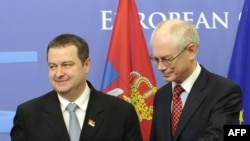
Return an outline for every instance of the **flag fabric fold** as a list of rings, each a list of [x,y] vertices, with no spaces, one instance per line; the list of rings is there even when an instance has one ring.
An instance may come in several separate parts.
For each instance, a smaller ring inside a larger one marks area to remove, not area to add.
[[[157,90],[155,77],[154,77],[152,65],[150,61],[149,56],[148,50],[140,22],[137,8],[136,4],[134,0],[120,0],[118,4],[117,13],[115,19],[108,52],[102,83],[101,88],[102,91],[108,94],[116,96],[120,98],[133,104],[137,112],[140,122],[141,129],[144,141],[148,141],[149,139],[151,124],[153,109],[153,98],[156,91]]]
[[[228,78],[238,83],[241,87],[243,94],[243,108],[240,114],[240,118],[239,120],[240,124],[250,124],[250,63],[250,23],[249,0],[245,0],[242,11],[241,16],[239,23],[235,41],[231,60],[228,74]]]

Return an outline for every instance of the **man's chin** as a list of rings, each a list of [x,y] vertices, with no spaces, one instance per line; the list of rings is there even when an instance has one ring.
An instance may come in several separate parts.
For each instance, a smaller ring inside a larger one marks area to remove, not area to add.
[[[167,75],[165,77],[164,75],[164,80],[167,82],[172,82],[173,80],[173,78],[171,76]]]
[[[62,88],[55,88],[54,90],[59,93],[63,95],[64,94],[66,94],[70,91],[68,89]]]

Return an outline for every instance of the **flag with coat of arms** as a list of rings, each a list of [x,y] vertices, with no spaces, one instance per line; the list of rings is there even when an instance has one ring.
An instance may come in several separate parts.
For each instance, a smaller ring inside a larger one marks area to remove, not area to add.
[[[137,8],[135,0],[120,0],[118,6],[112,33],[105,67],[102,83],[101,90],[106,93],[112,95],[116,96],[124,100],[133,104],[135,108],[138,115],[140,121],[140,125],[144,141],[148,141],[149,140],[152,117],[153,109],[153,101],[154,95],[157,90],[155,77],[154,77],[152,65],[150,61],[149,56],[148,50],[140,22]]]

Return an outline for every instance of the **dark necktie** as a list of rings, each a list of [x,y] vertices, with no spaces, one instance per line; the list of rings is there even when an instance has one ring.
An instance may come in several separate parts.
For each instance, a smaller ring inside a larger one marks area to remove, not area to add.
[[[70,140],[73,141],[79,141],[79,137],[80,137],[81,130],[78,119],[76,115],[75,111],[78,107],[75,103],[72,103],[68,104],[68,105],[66,109],[69,111],[70,115],[69,126],[69,130]]]
[[[182,111],[182,102],[180,96],[180,94],[185,90],[180,86],[182,85],[176,85],[174,89],[174,92],[172,100],[173,102],[173,106],[171,118],[171,124],[172,136],[174,136],[177,126],[177,125],[179,121],[180,116]]]

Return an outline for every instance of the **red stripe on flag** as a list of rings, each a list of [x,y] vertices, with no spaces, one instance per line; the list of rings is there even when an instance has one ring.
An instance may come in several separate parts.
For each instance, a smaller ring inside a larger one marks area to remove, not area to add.
[[[137,8],[134,0],[120,0],[118,6],[117,13],[114,25],[112,34],[107,58],[108,60],[119,75],[119,77],[111,83],[108,87],[104,88],[104,92],[117,96],[133,104],[136,110],[140,120],[141,129],[144,141],[148,141],[149,139],[151,124],[153,109],[153,98],[156,91],[157,90],[155,78],[153,72],[152,65],[150,61],[147,47],[142,28],[140,22]],[[109,72],[105,70],[104,75],[111,75],[109,74],[105,74]]]

